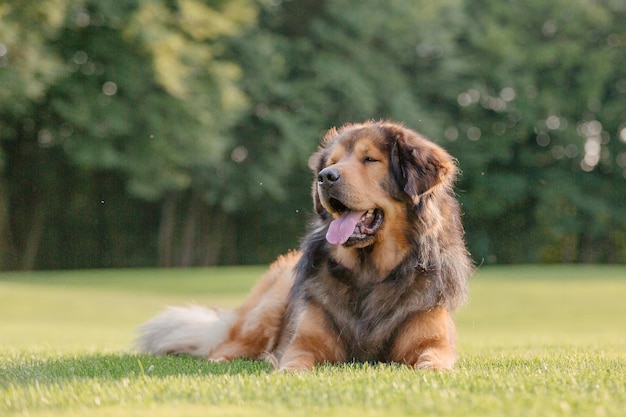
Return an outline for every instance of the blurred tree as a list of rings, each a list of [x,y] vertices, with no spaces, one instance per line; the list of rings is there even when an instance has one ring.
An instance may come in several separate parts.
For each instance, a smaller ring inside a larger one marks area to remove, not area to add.
[[[471,248],[478,259],[490,262],[593,262],[625,260],[624,232],[626,228],[626,187],[623,154],[626,149],[622,134],[626,119],[623,105],[626,101],[624,60],[626,55],[625,7],[623,2],[572,2],[564,0],[550,2],[532,1],[499,3],[486,1],[466,2],[468,26],[460,40],[461,52],[469,66],[463,77],[467,79],[465,89],[458,93],[456,106],[451,102],[448,126],[444,134],[450,142],[448,146],[459,158],[464,172],[461,199],[465,204],[467,229]]]
[[[464,208],[469,247],[479,262],[626,262],[626,111],[625,4],[620,1],[573,2],[528,0],[523,2],[370,0],[277,1],[259,0],[45,0],[0,2],[0,268],[37,268],[266,262],[279,253],[295,246],[311,211],[308,158],[326,128],[348,122],[385,118],[400,120],[446,146],[458,158],[463,172],[458,189]]]
[[[160,217],[159,248],[162,264],[179,263],[190,255],[172,252],[174,247],[181,247],[177,230],[192,234],[193,228],[184,229],[178,226],[180,219],[193,217],[196,212],[209,209],[206,196],[194,190],[194,172],[198,170],[218,171],[230,139],[229,128],[247,104],[236,83],[241,73],[237,64],[221,59],[224,38],[232,36],[255,20],[256,10],[247,0],[220,2],[211,6],[196,0],[162,1],[44,1],[35,6],[29,2],[13,2],[2,6],[2,26],[6,33],[3,82],[15,86],[4,93],[3,103],[15,96],[22,106],[2,106],[0,112],[3,120],[12,120],[3,127],[2,142],[7,161],[3,178],[12,188],[7,199],[11,215],[12,245],[18,260],[13,265],[28,269],[38,266],[103,266],[134,262],[125,254],[138,243],[124,237],[133,233],[130,224],[144,221],[139,200],[159,202],[164,198]],[[68,246],[87,256],[82,259],[68,259],[67,244],[70,240],[77,243]],[[202,203],[180,207],[178,202],[197,201]],[[129,259],[110,259],[116,253]],[[44,254],[39,248],[44,242],[47,248]],[[25,85],[33,91],[23,95]],[[131,198],[123,199],[124,188]],[[35,26],[43,18],[44,24]]]
[[[23,129],[33,129],[34,122],[31,117],[36,104],[42,100],[49,86],[63,76],[63,62],[48,47],[46,41],[47,37],[57,37],[63,23],[64,17],[68,10],[68,2],[63,0],[48,0],[39,2],[0,2],[0,86],[0,141],[12,139]],[[17,266],[16,260],[23,248],[24,257],[23,264],[29,268],[35,265],[31,255],[39,242],[38,232],[26,231],[22,248],[16,247],[16,241],[22,237],[21,230],[12,230],[11,217],[14,212],[11,202],[13,193],[23,179],[19,176],[9,183],[9,178],[2,176],[0,180],[0,268],[12,268]],[[0,146],[0,173],[12,166],[11,154],[7,155]],[[33,30],[24,23],[34,21],[39,23],[37,30]],[[31,224],[43,223],[44,219],[40,216],[29,220]],[[40,181],[49,181],[46,172]]]

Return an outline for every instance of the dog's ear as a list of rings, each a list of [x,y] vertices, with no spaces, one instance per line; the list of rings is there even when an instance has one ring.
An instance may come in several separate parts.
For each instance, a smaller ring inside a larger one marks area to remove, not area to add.
[[[393,142],[390,158],[392,171],[395,178],[402,191],[412,199],[414,206],[419,206],[423,198],[440,189],[452,187],[457,173],[457,169],[454,159],[441,147],[410,130],[395,126],[386,126],[387,133]]]
[[[314,176],[314,180],[312,186],[312,197],[315,211],[319,214],[322,214],[325,210],[321,203],[318,192],[318,182],[317,178],[318,174],[324,167],[326,157],[324,149],[320,147],[309,159],[308,164],[309,168],[313,171]]]

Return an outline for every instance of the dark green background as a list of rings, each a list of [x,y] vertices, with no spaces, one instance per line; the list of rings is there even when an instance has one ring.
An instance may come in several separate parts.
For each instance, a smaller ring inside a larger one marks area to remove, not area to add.
[[[305,162],[328,126],[381,118],[400,120],[443,145],[458,159],[462,174],[457,185],[470,249],[478,264],[541,262],[626,262],[626,4],[622,1],[467,0],[413,1],[148,0],[0,1],[0,270],[161,265],[174,266],[267,262],[288,248],[296,248],[311,214],[310,185],[313,178]]]

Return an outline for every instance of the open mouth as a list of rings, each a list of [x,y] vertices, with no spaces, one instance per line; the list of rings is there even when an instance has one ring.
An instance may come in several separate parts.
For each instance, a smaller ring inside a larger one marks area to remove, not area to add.
[[[357,244],[361,246],[374,238],[383,223],[384,215],[382,210],[375,208],[367,210],[352,210],[347,207],[337,199],[331,198],[328,203],[339,215],[338,219],[333,220],[329,226],[326,236],[327,241],[332,244],[340,244],[346,246],[353,246]]]

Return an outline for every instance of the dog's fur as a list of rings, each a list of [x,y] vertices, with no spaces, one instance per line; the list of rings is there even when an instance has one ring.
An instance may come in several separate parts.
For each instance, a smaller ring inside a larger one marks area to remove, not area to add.
[[[393,122],[367,122],[330,130],[308,163],[314,173],[313,200],[317,216],[299,251],[280,257],[260,280],[241,307],[233,311],[208,310],[196,307],[170,309],[145,324],[140,330],[139,347],[144,351],[159,354],[188,354],[205,356],[213,360],[231,360],[235,358],[270,359],[281,370],[311,369],[315,364],[360,361],[398,362],[419,368],[450,369],[456,360],[456,333],[451,313],[467,299],[467,280],[472,271],[471,261],[464,244],[459,205],[453,193],[453,185],[457,171],[455,161],[445,150],[413,131]],[[346,213],[356,213],[351,221],[344,220]]]

